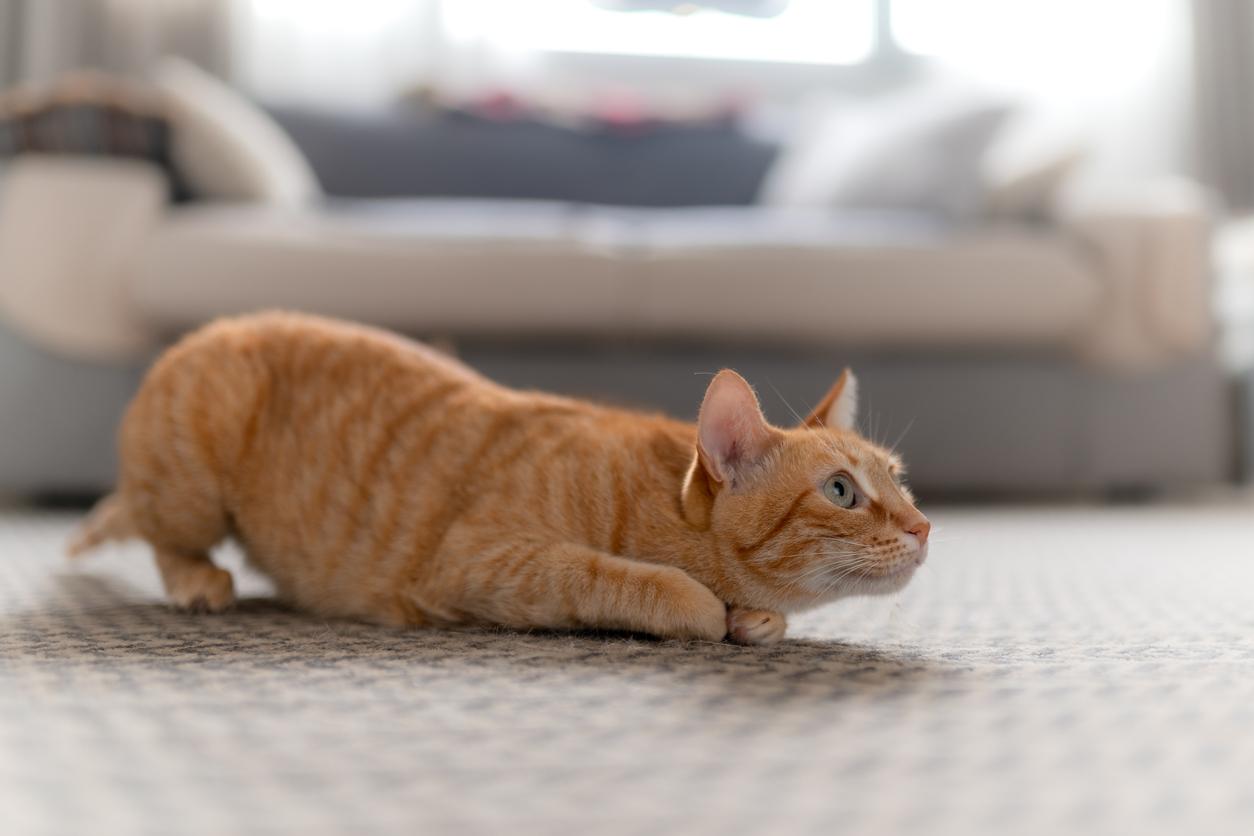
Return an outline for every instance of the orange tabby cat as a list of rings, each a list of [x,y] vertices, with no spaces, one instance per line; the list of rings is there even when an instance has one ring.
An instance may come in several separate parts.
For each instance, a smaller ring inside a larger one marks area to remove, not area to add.
[[[750,385],[730,370],[711,380],[696,425],[498,386],[430,348],[372,329],[296,314],[265,314],[216,322],[182,340],[151,370],[122,424],[120,487],[98,507],[70,549],[75,554],[110,538],[137,536],[151,544],[168,595],[180,607],[218,612],[233,603],[232,577],[209,558],[211,547],[232,535],[285,599],[314,612],[406,626],[488,623],[521,628],[614,628],[668,637],[765,643],[783,636],[784,614],[850,594],[891,592],[904,586],[926,555],[929,524],[898,479],[898,460],[854,433],[855,380],[847,371],[799,428],[781,430],[766,423]]]

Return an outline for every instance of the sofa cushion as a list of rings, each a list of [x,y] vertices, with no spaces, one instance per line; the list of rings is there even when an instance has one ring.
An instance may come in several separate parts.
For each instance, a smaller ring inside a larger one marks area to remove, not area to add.
[[[649,210],[592,209],[542,202],[427,200],[349,204],[329,212],[299,215],[254,209],[189,209],[174,213],[148,246],[134,291],[136,304],[154,323],[174,331],[216,316],[276,305],[353,318],[415,332],[713,337],[875,345],[1069,345],[1096,316],[1102,290],[1075,254],[1053,237],[1017,232],[962,233],[924,215],[777,211],[749,208]]]
[[[613,258],[577,245],[571,238],[571,208],[554,202],[434,200],[419,201],[377,201],[333,205],[327,212],[293,213],[261,207],[194,207],[172,213],[144,252],[133,291],[136,303],[154,324],[172,331],[194,326],[213,317],[268,307],[281,307],[345,317],[405,330],[499,332],[596,330],[616,325],[625,285],[623,266]]]
[[[810,103],[795,136],[775,162],[763,183],[762,202],[774,206],[846,207],[929,210],[957,218],[976,215],[982,203],[982,162],[986,151],[1010,111],[1006,104],[967,91],[936,83],[921,85],[884,98],[834,102],[822,100]]]
[[[927,214],[879,212],[673,210],[636,218],[619,240],[634,242],[633,307],[627,317],[636,332],[733,338],[760,337],[825,344],[876,347],[928,346],[958,348],[993,346],[1034,347],[1077,345],[1099,319],[1105,290],[1083,257],[1060,236],[1014,226],[970,228],[946,224]]]

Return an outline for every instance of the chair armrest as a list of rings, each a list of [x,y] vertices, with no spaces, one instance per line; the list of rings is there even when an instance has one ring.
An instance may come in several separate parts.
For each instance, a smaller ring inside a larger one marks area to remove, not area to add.
[[[143,162],[83,157],[31,155],[18,158],[8,167],[0,197],[0,314],[16,330],[44,348],[84,359],[97,360],[135,357],[151,345],[154,339],[131,308],[128,286],[133,265],[149,233],[166,211],[168,184],[159,169]]]
[[[1215,212],[1212,200],[1202,187],[1184,180],[1163,181],[1118,199],[1068,206],[1060,218],[1065,233],[1085,251],[1107,289],[1106,305],[1089,346],[1094,359],[1116,365],[1146,365],[1173,356],[1196,355],[1212,346],[1215,328],[1212,307],[1211,234]]]

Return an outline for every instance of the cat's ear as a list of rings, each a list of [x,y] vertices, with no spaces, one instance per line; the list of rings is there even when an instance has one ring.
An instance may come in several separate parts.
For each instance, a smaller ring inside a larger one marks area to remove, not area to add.
[[[724,369],[714,377],[708,387],[699,413],[697,443],[699,461],[714,481],[723,484],[731,484],[743,469],[756,463],[770,448],[776,432],[766,421],[753,389],[738,373]]]
[[[733,371],[723,370],[710,382],[699,414],[696,450],[682,487],[681,504],[685,519],[697,529],[708,531],[716,493],[723,487],[733,484],[739,473],[761,459],[771,447],[776,432],[765,420],[753,390],[745,380]]]
[[[850,431],[855,429],[858,401],[858,381],[849,368],[845,368],[827,394],[804,421],[802,425],[813,428],[827,428],[835,430]]]

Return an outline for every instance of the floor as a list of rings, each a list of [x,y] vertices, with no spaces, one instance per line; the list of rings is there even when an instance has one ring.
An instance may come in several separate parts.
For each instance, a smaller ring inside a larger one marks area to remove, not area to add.
[[[6,834],[66,834],[583,833],[852,834],[1251,833],[1254,825],[1254,505],[1206,507],[939,511],[938,545],[915,583],[898,599],[850,602],[797,619],[791,640],[768,650],[590,635],[425,632],[405,634],[303,617],[255,596],[226,616],[184,616],[161,605],[154,569],[140,548],[120,548],[71,567],[57,555],[71,516],[0,513],[0,801]],[[260,596],[265,588],[253,577],[244,592]]]

